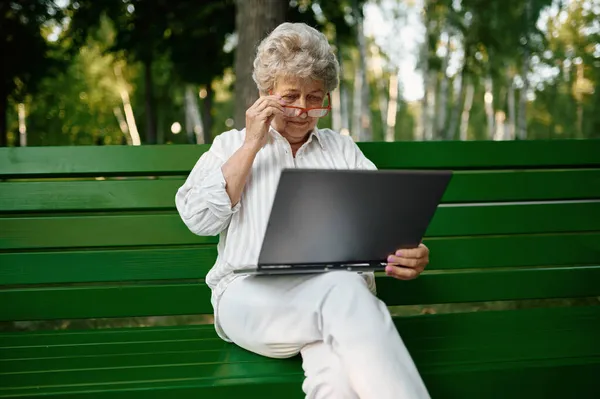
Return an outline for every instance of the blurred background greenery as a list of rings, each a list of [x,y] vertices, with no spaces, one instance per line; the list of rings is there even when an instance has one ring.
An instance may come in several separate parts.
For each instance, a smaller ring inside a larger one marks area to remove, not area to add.
[[[320,127],[331,127],[358,140],[496,140],[600,137],[600,113],[594,112],[600,104],[600,0],[172,0],[11,0],[0,2],[0,23],[2,63],[0,86],[0,145],[107,145],[210,142],[214,136],[233,127],[242,127],[245,107],[257,95],[249,74],[256,42],[281,21],[303,21],[326,33],[342,64],[341,87],[332,94],[333,112],[320,122]]]

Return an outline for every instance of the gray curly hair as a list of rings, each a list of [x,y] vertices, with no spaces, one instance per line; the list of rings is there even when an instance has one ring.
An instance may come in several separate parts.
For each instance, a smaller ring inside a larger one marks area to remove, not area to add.
[[[337,87],[339,78],[339,65],[336,57],[325,35],[313,28],[303,23],[282,23],[267,36],[258,46],[252,76],[260,92],[265,94],[273,89],[277,78],[291,76],[302,78],[310,78],[323,81],[326,92],[332,91]]]

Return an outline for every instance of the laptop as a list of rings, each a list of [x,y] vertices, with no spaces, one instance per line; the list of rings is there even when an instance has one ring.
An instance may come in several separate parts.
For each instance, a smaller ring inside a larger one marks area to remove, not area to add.
[[[236,270],[235,274],[269,275],[282,274],[315,273],[338,270],[361,271],[376,271],[385,269],[387,256],[399,249],[418,247],[431,221],[452,176],[452,171],[406,170],[364,170],[284,169],[281,174],[256,267]]]

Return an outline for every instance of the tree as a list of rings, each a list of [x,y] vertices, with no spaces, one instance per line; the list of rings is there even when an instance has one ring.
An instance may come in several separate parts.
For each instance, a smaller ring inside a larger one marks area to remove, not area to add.
[[[236,28],[238,41],[235,56],[235,73],[236,77],[235,90],[235,125],[239,130],[245,126],[245,112],[258,97],[256,86],[252,78],[253,63],[257,45],[263,38],[280,24],[284,22],[288,4],[288,0],[236,0]]]
[[[0,64],[0,146],[7,146],[7,108],[11,97],[18,102],[22,102],[27,94],[34,93],[42,78],[57,72],[63,64],[56,48],[43,37],[42,30],[51,23],[62,19],[62,10],[49,0],[32,0],[27,2],[19,1],[0,1],[0,52],[5,58]]]

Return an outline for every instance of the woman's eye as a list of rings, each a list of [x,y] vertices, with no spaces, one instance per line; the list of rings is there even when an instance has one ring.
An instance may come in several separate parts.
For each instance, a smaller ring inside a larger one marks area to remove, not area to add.
[[[311,96],[307,99],[312,103],[320,103],[324,100],[322,98],[315,96]]]
[[[291,102],[295,100],[296,98],[296,96],[290,95],[284,95],[282,98],[285,100],[283,101],[287,101]]]

